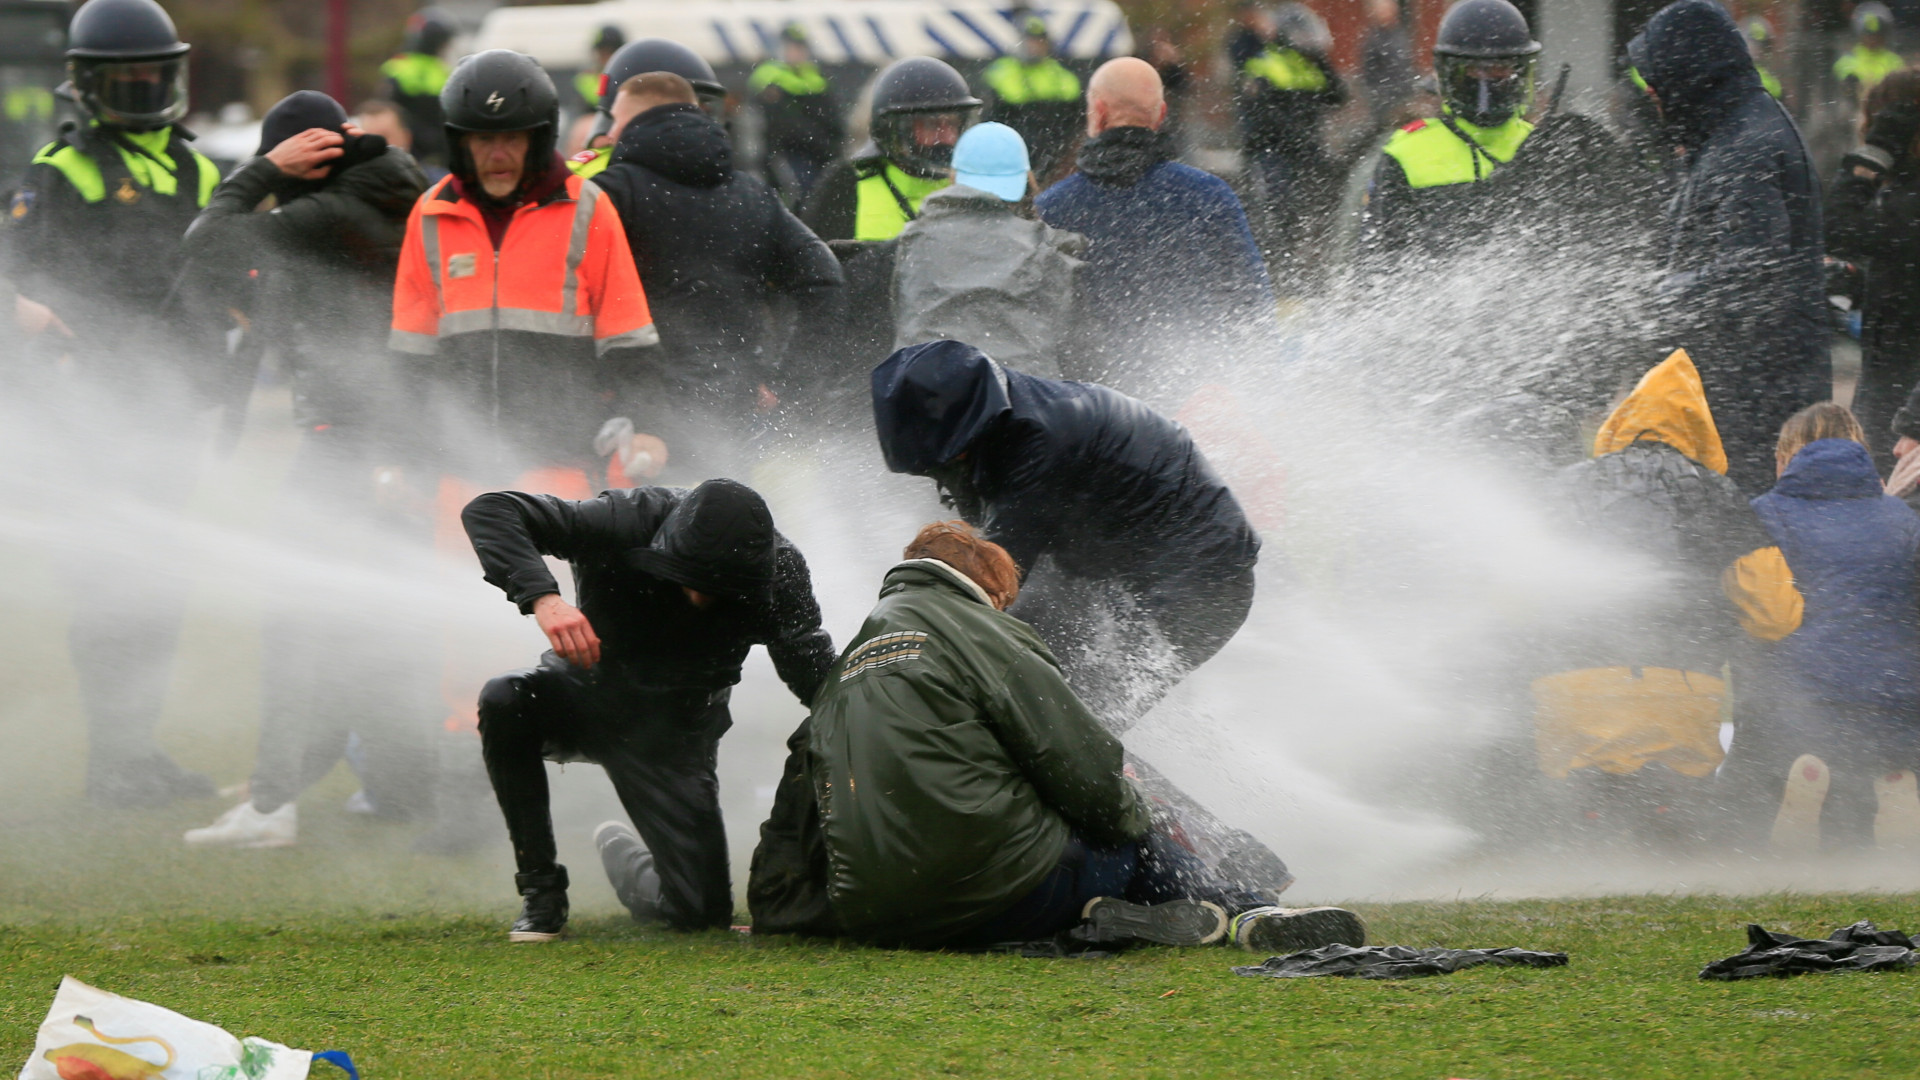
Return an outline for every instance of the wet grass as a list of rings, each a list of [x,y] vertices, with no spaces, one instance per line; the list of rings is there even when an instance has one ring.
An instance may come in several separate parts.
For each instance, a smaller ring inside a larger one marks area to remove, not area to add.
[[[1732,1077],[1912,1076],[1920,1072],[1920,983],[1913,974],[1816,976],[1721,985],[1696,978],[1703,963],[1740,949],[1747,920],[1814,935],[1862,917],[1910,929],[1920,924],[1915,896],[1630,897],[1589,900],[1363,906],[1378,942],[1465,947],[1513,945],[1570,952],[1572,965],[1560,970],[1484,970],[1409,982],[1247,979],[1228,972],[1246,956],[1217,949],[1144,949],[1103,961],[913,954],[721,933],[688,936],[643,929],[606,914],[576,919],[573,937],[551,947],[507,946],[501,929],[507,912],[429,916],[411,913],[62,918],[57,912],[0,926],[0,1068],[22,1061],[62,973],[228,1027],[312,1049],[349,1049],[371,1077],[1238,1076],[1355,1078]]]

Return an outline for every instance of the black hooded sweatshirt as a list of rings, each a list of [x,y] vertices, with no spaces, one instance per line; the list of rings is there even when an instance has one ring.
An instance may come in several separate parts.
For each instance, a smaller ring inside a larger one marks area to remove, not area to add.
[[[793,544],[775,530],[763,502],[737,482],[718,479],[689,490],[655,487],[612,490],[583,502],[516,492],[491,492],[475,498],[461,516],[487,579],[528,614],[537,598],[560,591],[542,556],[571,562],[579,606],[602,642],[601,665],[608,677],[650,687],[715,691],[738,683],[745,656],[753,644],[765,645],[780,677],[803,703],[809,703],[836,656],[812,590],[807,563]],[[683,584],[716,597],[710,607],[695,608],[682,591]]]
[[[1045,554],[1067,575],[1145,586],[1195,573],[1219,576],[1254,565],[1260,544],[1234,496],[1213,470],[1184,428],[1136,400],[1098,385],[1038,378],[1003,368],[969,344],[936,341],[899,350],[876,368],[871,379],[875,421],[883,454],[891,472],[933,476],[949,489],[961,514],[1012,555],[1024,575]]]
[[[428,184],[415,159],[376,136],[348,137],[325,178],[313,181],[291,179],[264,156],[255,156],[227,177],[186,232],[182,251],[192,262],[225,278],[246,279],[251,270],[260,286],[252,317],[291,371],[296,420],[304,425],[343,427],[363,435],[407,422],[392,409],[399,397],[385,342],[400,251],[410,211]],[[291,96],[267,114],[261,152],[310,127],[338,127],[346,122],[343,109],[322,94],[303,92]],[[269,213],[254,212],[271,195],[277,203]]]
[[[807,324],[833,321],[844,301],[841,268],[825,244],[787,210],[767,184],[733,168],[727,133],[693,105],[670,104],[651,109],[630,121],[622,132],[607,169],[593,181],[611,198],[623,223],[659,334],[672,391],[724,406],[749,408],[756,385],[776,383],[780,360],[773,302],[777,294],[791,297],[798,319]],[[813,336],[802,325],[792,337],[805,341]]]
[[[1732,18],[1713,0],[1679,0],[1658,12],[1629,47],[1629,56],[1659,100],[1668,128],[1687,156],[1668,213],[1661,297],[1663,304],[1661,348],[1685,347],[1697,364],[1731,463],[1729,474],[1744,490],[1763,490],[1773,479],[1773,448],[1780,426],[1794,411],[1830,396],[1830,362],[1824,318],[1822,218],[1817,177],[1801,136],[1781,106],[1765,92]]]

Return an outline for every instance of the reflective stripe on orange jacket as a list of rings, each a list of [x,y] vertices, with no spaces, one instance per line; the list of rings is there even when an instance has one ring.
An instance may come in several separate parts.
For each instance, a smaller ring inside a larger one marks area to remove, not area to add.
[[[591,339],[599,355],[613,348],[655,345],[658,337],[618,214],[592,182],[569,176],[562,192],[544,202],[517,208],[497,253],[478,208],[452,191],[448,177],[420,197],[409,219],[396,281],[390,346],[399,351],[428,356],[438,352],[440,339],[475,332],[516,331]]]

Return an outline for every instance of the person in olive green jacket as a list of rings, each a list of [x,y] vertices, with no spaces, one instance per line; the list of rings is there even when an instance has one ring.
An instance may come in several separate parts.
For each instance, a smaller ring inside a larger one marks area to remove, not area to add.
[[[1054,658],[1032,628],[1002,611],[1019,592],[1018,570],[1004,550],[957,521],[928,525],[886,577],[879,603],[827,678],[814,703],[804,757],[825,833],[827,897],[846,935],[886,944],[967,948],[1071,934],[1079,941],[1145,940],[1165,944],[1203,945],[1227,936],[1229,908],[1322,944],[1365,934],[1349,912],[1342,920],[1261,906],[1260,898],[1221,887],[1156,824],[1148,802],[1123,771],[1122,748],[1067,685]]]

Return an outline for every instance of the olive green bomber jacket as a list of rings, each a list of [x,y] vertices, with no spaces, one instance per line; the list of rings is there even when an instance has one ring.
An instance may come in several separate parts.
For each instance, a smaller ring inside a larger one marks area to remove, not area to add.
[[[846,930],[856,936],[934,945],[1004,911],[1034,888],[1058,862],[1071,831],[1091,845],[1111,845],[1139,839],[1147,829],[1147,806],[1122,772],[1122,748],[1067,686],[1052,655],[1029,625],[993,608],[978,585],[942,562],[912,559],[887,573],[879,603],[825,681],[812,710],[807,766],[821,812],[829,858],[829,897]]]

